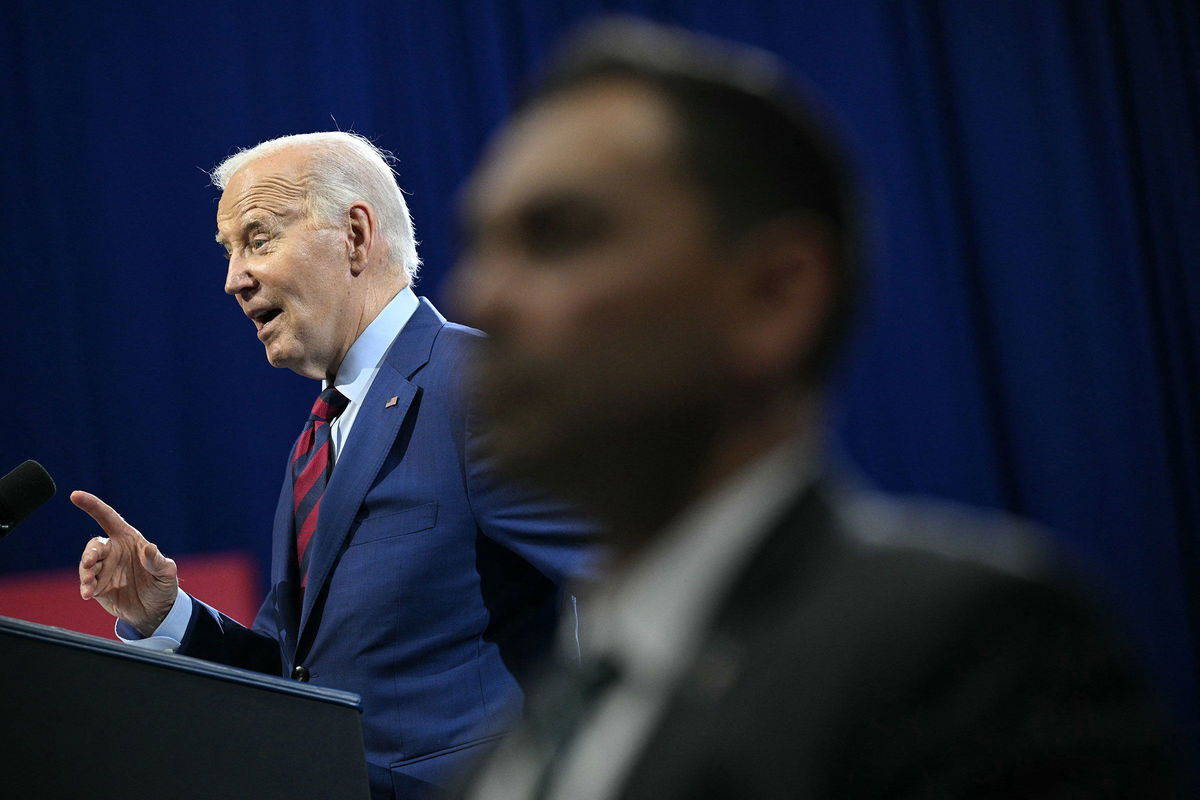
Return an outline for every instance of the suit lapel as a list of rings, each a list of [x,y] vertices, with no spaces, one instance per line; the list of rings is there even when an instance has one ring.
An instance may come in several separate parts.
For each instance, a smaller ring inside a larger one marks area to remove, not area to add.
[[[411,411],[419,390],[409,379],[428,362],[433,343],[445,320],[428,301],[422,298],[418,308],[392,344],[355,418],[352,429],[340,453],[321,503],[318,525],[310,549],[308,580],[300,622],[298,643],[305,641],[314,604],[323,592],[366,494],[374,481],[395,440],[403,421]]]
[[[694,765],[713,744],[714,719],[729,719],[719,708],[731,692],[737,689],[753,666],[749,655],[763,652],[789,615],[794,613],[815,572],[819,573],[824,555],[839,529],[823,478],[800,492],[782,518],[763,539],[729,589],[694,660],[671,693],[661,717],[640,755],[636,758],[619,796],[626,799],[699,796],[708,788],[696,784],[704,779],[703,770],[686,775],[678,771],[680,764]]]
[[[820,561],[819,554],[833,543],[839,526],[830,495],[827,478],[819,477],[797,495],[789,509],[763,539],[741,573],[730,587],[712,626],[713,630],[737,639],[776,614],[788,612],[779,605],[784,598],[792,598],[810,584],[809,575]]]

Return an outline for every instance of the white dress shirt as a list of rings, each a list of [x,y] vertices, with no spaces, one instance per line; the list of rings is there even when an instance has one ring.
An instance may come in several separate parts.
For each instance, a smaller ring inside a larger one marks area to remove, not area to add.
[[[576,800],[605,800],[616,795],[649,737],[682,673],[694,661],[718,603],[764,536],[787,510],[788,503],[812,478],[812,459],[806,441],[789,441],[749,465],[740,474],[694,504],[623,571],[601,580],[592,597],[582,596],[584,658],[605,656],[618,664],[619,680],[598,702],[560,759],[546,797]],[[544,765],[534,754],[518,751],[516,741],[485,768],[471,795],[472,800],[504,800],[528,797]]]
[[[333,384],[349,401],[344,411],[332,422],[330,434],[335,462],[352,428],[355,418],[389,348],[418,307],[419,301],[411,287],[405,287],[388,303],[355,341],[344,357]],[[116,636],[127,644],[147,649],[170,652],[179,648],[192,612],[191,597],[180,588],[171,610],[151,636],[143,638],[134,627],[123,620],[118,620],[115,629]],[[328,382],[323,380],[322,389],[327,388]]]

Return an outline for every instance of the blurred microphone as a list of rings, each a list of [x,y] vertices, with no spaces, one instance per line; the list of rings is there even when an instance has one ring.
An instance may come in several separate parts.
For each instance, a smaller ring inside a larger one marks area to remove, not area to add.
[[[54,482],[45,469],[37,461],[27,460],[0,479],[0,537],[4,536],[36,509],[52,497],[56,490]]]

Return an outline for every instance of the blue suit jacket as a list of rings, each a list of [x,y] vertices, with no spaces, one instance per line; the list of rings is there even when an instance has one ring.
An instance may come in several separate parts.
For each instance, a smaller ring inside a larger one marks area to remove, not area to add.
[[[314,539],[302,609],[297,594],[290,474],[285,478],[275,517],[270,591],[251,630],[197,601],[181,648],[186,654],[288,677],[302,665],[315,683],[361,694],[365,744],[376,796],[418,797],[431,785],[440,785],[485,744],[510,727],[523,702],[522,667],[550,643],[564,599],[559,587],[587,571],[593,528],[571,517],[564,507],[494,480],[486,464],[474,455],[476,438],[464,383],[468,357],[481,334],[446,321],[425,299],[394,342],[359,411],[327,486]]]

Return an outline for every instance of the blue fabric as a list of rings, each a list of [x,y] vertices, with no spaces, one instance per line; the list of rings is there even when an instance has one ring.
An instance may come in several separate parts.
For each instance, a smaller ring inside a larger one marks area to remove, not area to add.
[[[397,772],[399,784],[440,784],[461,769],[472,750],[508,729],[522,705],[524,667],[554,640],[562,584],[588,575],[592,530],[564,514],[564,509],[495,482],[491,471],[474,454],[477,438],[462,400],[464,363],[479,333],[447,322],[424,300],[393,344],[363,403],[327,486],[309,552],[308,583],[299,601],[294,563],[291,477],[285,480],[275,518],[271,588],[251,631],[197,601],[179,652],[287,676],[303,665],[314,683],[359,693],[363,699],[364,741],[376,783]]]
[[[1054,529],[1104,583],[1171,708],[1194,736],[1197,729],[1197,637],[1200,620],[1200,392],[1200,164],[1200,15],[1194,3],[1165,0],[759,0],[740,4],[723,0],[349,0],[276,0],[239,4],[8,0],[0,11],[0,152],[3,351],[11,390],[0,450],[0,471],[32,456],[46,464],[62,488],[91,488],[173,554],[250,547],[267,563],[272,509],[269,488],[312,396],[310,382],[266,367],[249,324],[220,289],[224,265],[213,235],[216,194],[201,172],[238,147],[280,134],[338,126],[361,131],[396,153],[423,247],[422,292],[438,299],[453,259],[455,194],[523,79],[566,28],[602,9],[635,11],[772,48],[807,75],[855,141],[875,214],[875,280],[842,394],[839,427],[845,451],[884,489],[925,492],[1026,513]],[[3,542],[0,571],[73,565],[92,528],[62,493]]]

